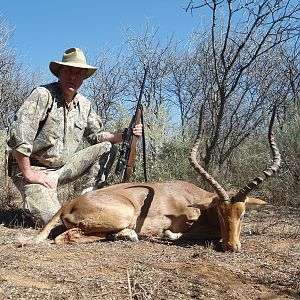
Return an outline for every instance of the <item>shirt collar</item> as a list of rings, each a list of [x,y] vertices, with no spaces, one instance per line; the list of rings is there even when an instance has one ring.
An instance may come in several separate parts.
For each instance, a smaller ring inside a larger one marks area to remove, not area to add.
[[[64,95],[62,89],[61,89],[59,84],[57,81],[56,86],[56,96],[59,101],[65,102],[64,97]],[[75,93],[72,103],[73,101],[72,105],[73,107],[77,107],[79,103],[79,94],[77,91],[76,94]]]

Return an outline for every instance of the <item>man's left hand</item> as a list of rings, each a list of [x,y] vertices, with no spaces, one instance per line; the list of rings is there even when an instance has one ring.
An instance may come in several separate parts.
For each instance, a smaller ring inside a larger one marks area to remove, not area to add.
[[[142,135],[143,125],[141,124],[137,124],[133,129],[133,133],[135,137],[140,138]]]

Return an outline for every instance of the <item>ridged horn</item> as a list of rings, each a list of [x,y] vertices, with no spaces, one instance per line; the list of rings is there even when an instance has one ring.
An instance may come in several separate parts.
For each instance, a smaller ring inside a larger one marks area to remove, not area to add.
[[[198,150],[202,135],[203,129],[203,115],[204,107],[203,105],[201,106],[197,136],[194,143],[190,153],[189,160],[191,165],[202,178],[212,187],[220,198],[221,200],[226,201],[230,201],[230,197],[217,181],[207,172],[201,166],[198,162],[197,160],[197,156]]]
[[[264,170],[262,176],[258,177],[255,178],[246,185],[241,189],[238,192],[233,198],[232,201],[235,202],[244,202],[248,194],[255,188],[256,188],[263,182],[277,172],[280,166],[281,162],[281,156],[279,150],[276,145],[275,140],[273,128],[276,112],[276,106],[275,104],[272,114],[269,127],[268,136],[269,143],[270,145],[273,158],[273,162],[271,166]]]

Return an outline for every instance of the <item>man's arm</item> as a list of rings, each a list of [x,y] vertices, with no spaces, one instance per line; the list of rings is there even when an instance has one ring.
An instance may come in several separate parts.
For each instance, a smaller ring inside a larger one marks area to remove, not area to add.
[[[13,149],[13,154],[25,179],[28,183],[33,183],[40,184],[48,188],[54,188],[55,186],[55,182],[49,177],[45,171],[32,170],[30,162],[29,157],[19,152],[15,149]]]
[[[113,144],[117,144],[122,142],[123,140],[122,133],[111,133],[107,132],[102,140],[110,142]],[[133,134],[138,138],[140,138],[142,134],[142,124],[137,124],[133,129]]]

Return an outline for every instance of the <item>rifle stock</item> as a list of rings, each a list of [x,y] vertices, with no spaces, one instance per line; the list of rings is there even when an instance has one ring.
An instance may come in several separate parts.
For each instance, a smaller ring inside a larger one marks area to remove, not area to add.
[[[136,146],[138,139],[138,138],[133,135],[132,137],[130,151],[125,169],[123,178],[123,182],[129,182],[134,166],[135,162],[136,152]],[[140,124],[142,110],[142,106],[141,106],[137,114],[136,124]]]
[[[136,145],[138,138],[133,135],[133,129],[136,125],[141,123],[142,115],[142,110],[143,110],[141,102],[142,95],[148,70],[148,66],[145,70],[144,76],[137,105],[135,113],[132,118],[129,127],[124,130],[123,135],[123,142],[121,147],[119,151],[120,152],[120,156],[118,160],[115,172],[119,178],[121,182],[128,182],[132,173],[135,161],[136,151]]]

